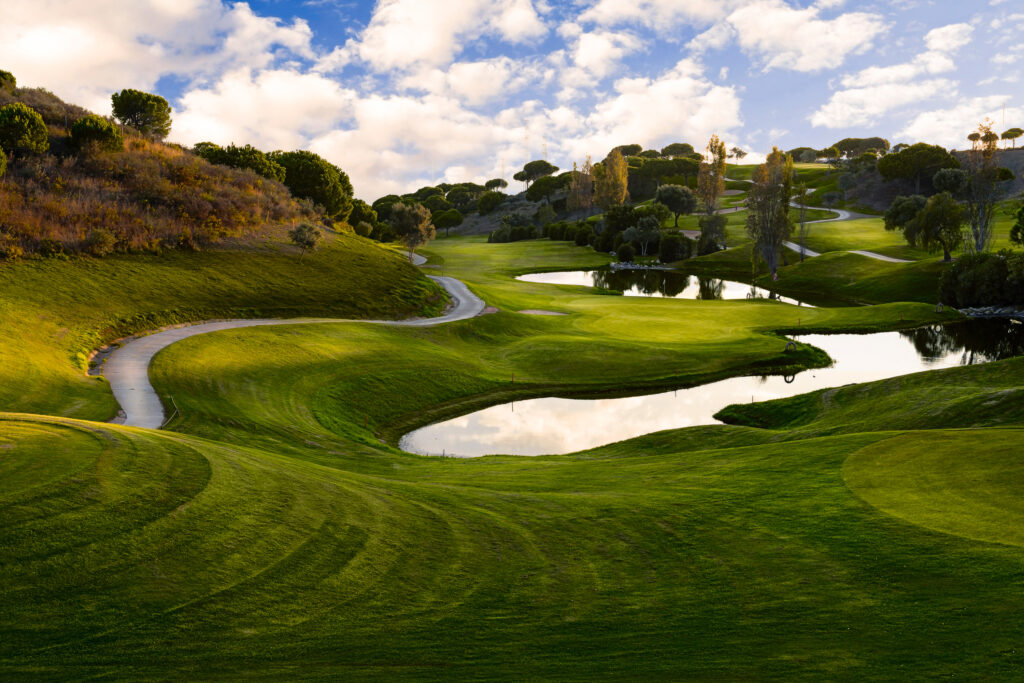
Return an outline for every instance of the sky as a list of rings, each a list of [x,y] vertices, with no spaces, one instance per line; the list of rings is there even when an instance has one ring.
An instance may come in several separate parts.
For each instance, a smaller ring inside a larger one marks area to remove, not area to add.
[[[927,142],[962,149],[966,134],[989,116],[998,132],[1024,123],[1024,40],[1024,0],[386,0],[251,0],[242,3],[213,0],[4,0],[0,5],[0,68],[14,73],[21,87],[42,87],[100,114],[110,114],[110,93],[130,87],[164,95],[174,108],[171,141],[189,145],[202,141],[253,145],[265,150],[310,149],[349,173],[357,196],[368,201],[427,185],[510,177],[530,159],[544,158],[566,170],[590,156],[597,162],[615,145],[637,143],[656,150],[672,142],[690,142],[700,151],[713,133],[759,160],[773,147],[824,147],[844,137],[882,136],[894,143]]]

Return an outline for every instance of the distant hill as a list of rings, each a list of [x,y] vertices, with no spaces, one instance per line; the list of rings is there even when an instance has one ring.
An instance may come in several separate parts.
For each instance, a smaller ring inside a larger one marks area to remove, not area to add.
[[[50,147],[46,153],[17,155],[8,164],[6,175],[0,178],[0,257],[36,253],[55,255],[62,253],[150,250],[170,248],[196,249],[231,239],[251,240],[282,233],[285,227],[301,220],[318,220],[320,211],[308,202],[295,200],[283,184],[248,171],[209,163],[182,147],[150,140],[126,128],[123,152],[74,151],[69,138],[70,125],[90,112],[80,107],[66,103],[44,89],[18,88],[0,91],[0,107],[18,101],[39,112],[48,128]]]

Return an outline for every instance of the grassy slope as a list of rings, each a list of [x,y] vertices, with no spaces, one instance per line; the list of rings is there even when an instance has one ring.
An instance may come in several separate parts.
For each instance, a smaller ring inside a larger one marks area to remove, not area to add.
[[[742,302],[653,302],[587,295],[583,289],[509,282],[509,273],[595,262],[593,251],[540,242],[485,246],[477,240],[449,240],[435,245],[436,258],[504,312],[441,328],[413,330],[351,325],[263,329],[205,335],[171,347],[158,357],[153,377],[161,389],[192,394],[177,435],[60,420],[7,416],[0,426],[0,505],[8,522],[0,530],[0,668],[11,675],[177,677],[535,678],[709,678],[1000,678],[1020,669],[1022,591],[1019,587],[1020,468],[1005,468],[1019,432],[1004,429],[898,434],[883,430],[922,399],[959,414],[982,414],[995,393],[1019,390],[1020,361],[879,382],[810,411],[789,431],[716,426],[664,432],[570,456],[459,461],[414,457],[379,447],[372,429],[415,405],[427,406],[463,392],[484,391],[513,367],[546,382],[605,381],[625,372],[662,373],[705,365],[717,355],[753,345],[750,356],[772,357],[773,348],[758,329],[790,323],[791,306]],[[798,312],[829,325],[890,322],[928,307],[903,306]],[[975,460],[934,448],[952,440],[995,455]],[[542,320],[509,312],[526,306],[563,309],[571,316]],[[977,482],[968,495],[950,499],[966,476]],[[588,344],[594,354],[579,363],[555,352],[584,353]],[[908,402],[895,382],[918,383]]]
[[[331,315],[341,317],[409,317],[425,307],[437,313],[441,305],[439,289],[399,256],[360,238],[342,235],[331,240],[324,248],[300,259],[293,247],[281,245],[238,250],[214,250],[195,253],[172,251],[159,255],[112,256],[104,259],[32,260],[0,266],[0,409],[19,412],[39,412],[91,419],[108,419],[117,409],[103,381],[84,376],[85,355],[103,343],[131,333],[153,329],[164,324],[223,317]]]

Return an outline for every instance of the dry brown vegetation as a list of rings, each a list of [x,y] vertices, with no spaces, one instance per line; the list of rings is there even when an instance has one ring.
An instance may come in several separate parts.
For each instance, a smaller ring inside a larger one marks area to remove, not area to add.
[[[0,106],[19,100],[40,112],[49,128],[51,145],[49,153],[14,157],[0,183],[0,259],[31,253],[51,255],[80,252],[102,255],[111,251],[155,250],[182,247],[196,249],[229,238],[259,237],[303,219],[316,218],[317,212],[311,204],[295,200],[284,185],[251,172],[209,163],[182,148],[145,139],[127,130],[124,151],[103,153],[96,150],[71,151],[66,127],[89,112],[73,105],[67,105],[43,89],[19,89],[11,93],[0,91]]]

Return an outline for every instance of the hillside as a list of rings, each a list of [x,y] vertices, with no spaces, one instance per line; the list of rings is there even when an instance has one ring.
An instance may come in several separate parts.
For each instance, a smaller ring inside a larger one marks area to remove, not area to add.
[[[303,220],[318,221],[321,212],[310,203],[297,201],[283,184],[248,171],[209,163],[181,147],[147,139],[126,128],[124,144],[120,151],[102,151],[96,148],[74,149],[69,137],[69,125],[90,113],[41,89],[17,88],[12,91],[0,89],[0,106],[21,102],[41,114],[49,136],[48,151],[14,155],[0,181],[0,259],[35,253],[50,255],[87,252],[97,256],[113,251],[156,251],[169,248],[199,249],[231,239],[253,240],[282,233],[284,227]]]

